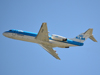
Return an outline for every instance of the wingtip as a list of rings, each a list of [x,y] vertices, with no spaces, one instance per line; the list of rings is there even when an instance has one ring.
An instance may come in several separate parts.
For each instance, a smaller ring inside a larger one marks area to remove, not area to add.
[[[59,57],[58,60],[61,60]]]
[[[94,42],[99,42],[97,40]]]
[[[48,24],[45,22],[41,23],[44,24]]]

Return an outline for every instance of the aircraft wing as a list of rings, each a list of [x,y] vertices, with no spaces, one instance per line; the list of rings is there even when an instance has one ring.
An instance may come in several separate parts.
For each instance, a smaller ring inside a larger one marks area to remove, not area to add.
[[[48,23],[42,23],[42,24],[37,36],[36,35],[36,39],[43,41],[49,41],[48,33],[47,24]]]
[[[61,60],[59,59],[61,58],[59,58],[57,53],[53,50],[51,46],[44,45],[40,44],[40,46],[41,46],[48,52],[57,59]]]

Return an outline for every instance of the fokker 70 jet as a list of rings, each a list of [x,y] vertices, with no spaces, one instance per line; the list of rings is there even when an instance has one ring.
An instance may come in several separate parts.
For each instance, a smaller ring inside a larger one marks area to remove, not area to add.
[[[57,35],[48,35],[47,23],[42,23],[41,27],[38,33],[39,34],[35,33],[21,30],[12,29],[8,31],[6,31],[2,34],[5,36],[9,38],[20,40],[30,42],[37,43],[41,46],[48,52],[57,59],[61,60],[60,59],[58,56],[58,55],[55,50],[53,50],[54,47],[67,48],[71,47],[72,46],[83,46],[83,42],[88,38],[89,38],[95,42],[97,42],[95,38],[94,38],[92,34],[93,30],[92,28],[88,29],[86,32],[82,33],[74,38],[69,39],[65,37]]]

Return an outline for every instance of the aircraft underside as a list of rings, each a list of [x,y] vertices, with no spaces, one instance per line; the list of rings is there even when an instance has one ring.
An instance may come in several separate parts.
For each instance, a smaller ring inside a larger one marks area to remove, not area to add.
[[[9,38],[16,39],[16,40],[20,40],[30,42],[36,43],[40,44],[47,45],[54,47],[68,48],[70,47],[68,46],[76,46],[76,45],[65,43],[59,41],[53,40],[49,40],[49,42],[43,41],[42,41],[35,39],[35,37],[24,35],[25,36],[14,33],[9,33],[8,36],[9,34]]]

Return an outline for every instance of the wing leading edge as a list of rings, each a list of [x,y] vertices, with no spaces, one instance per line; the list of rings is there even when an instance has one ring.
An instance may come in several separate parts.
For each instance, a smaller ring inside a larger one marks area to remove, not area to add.
[[[41,27],[38,33],[38,34],[35,39],[42,41],[44,41],[49,42],[48,31],[47,27],[47,23],[42,23]],[[61,58],[59,58],[57,53],[53,50],[51,46],[40,44],[40,46],[41,46],[49,53],[57,59],[61,60],[59,59]]]
[[[57,53],[52,49],[53,48],[47,45],[44,45],[40,44],[40,46],[41,46],[49,53],[57,59],[61,60],[59,59],[61,58],[59,58]]]

